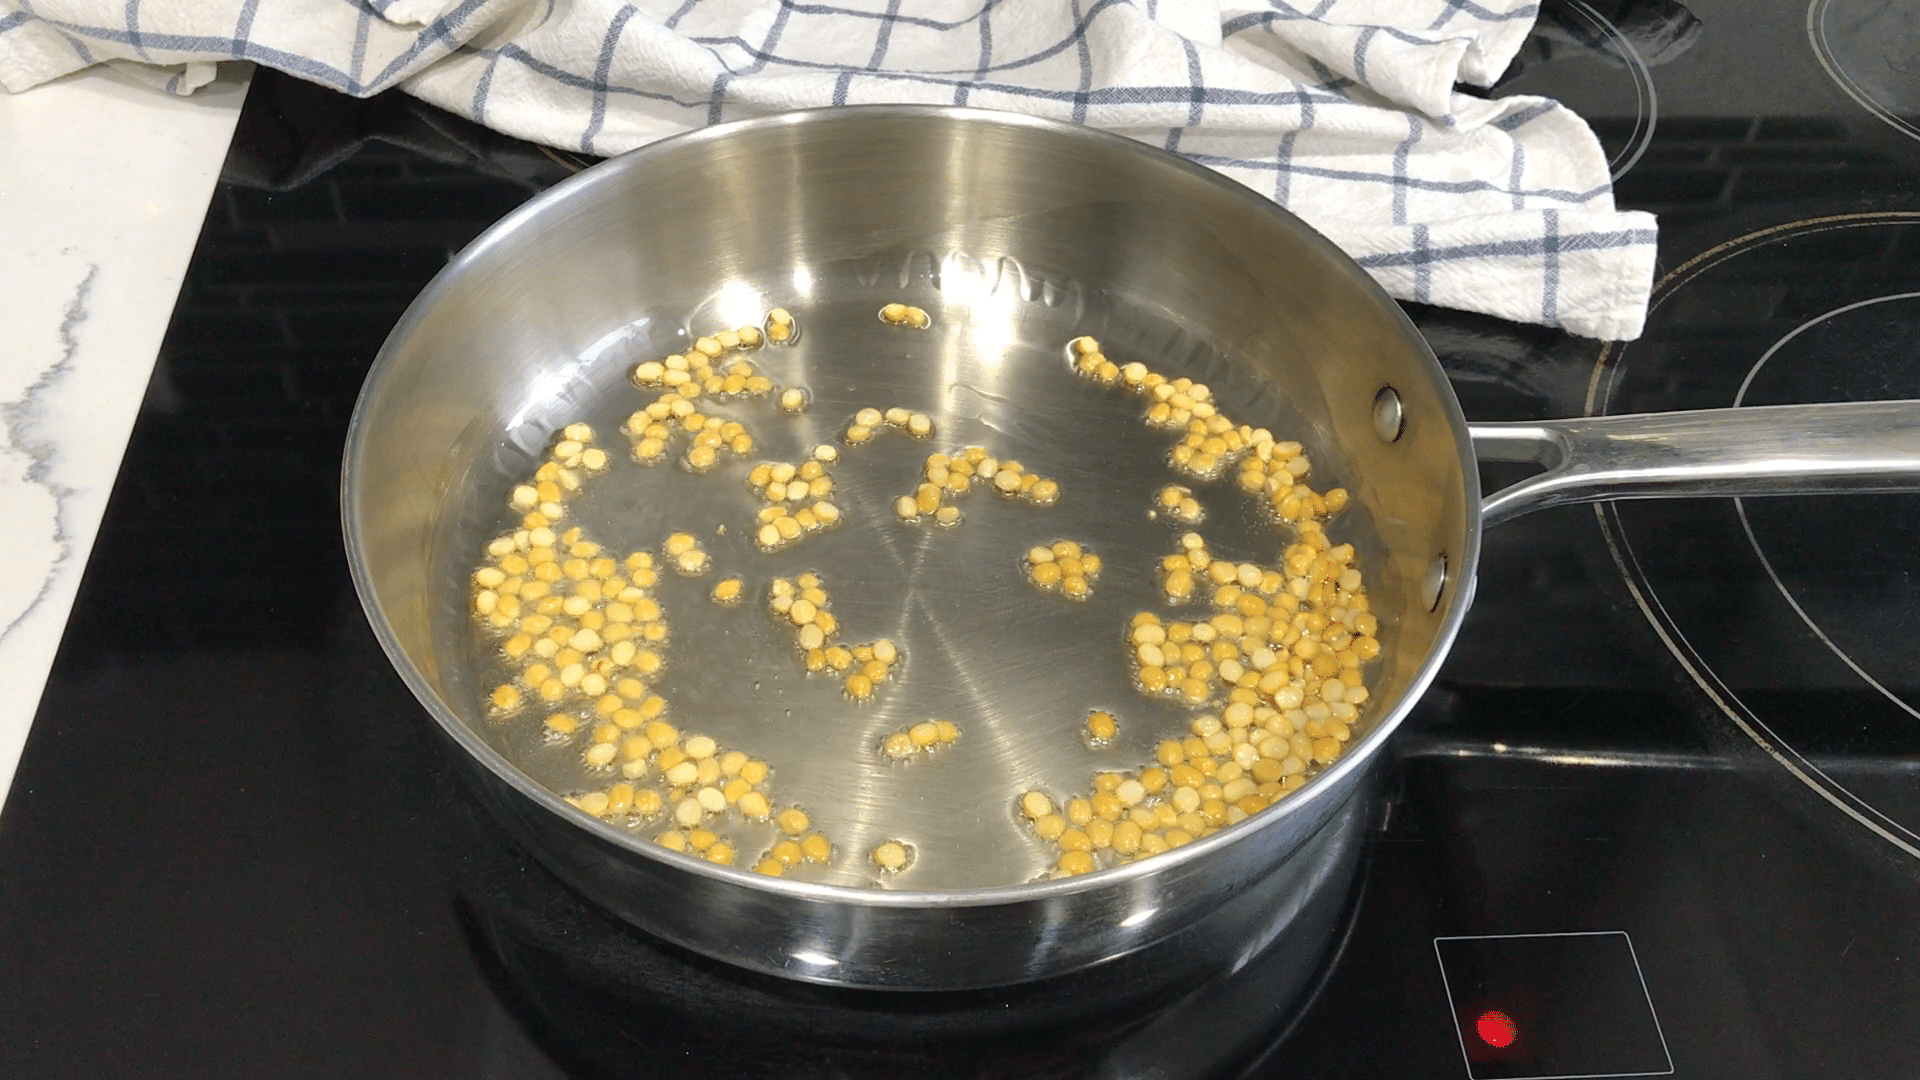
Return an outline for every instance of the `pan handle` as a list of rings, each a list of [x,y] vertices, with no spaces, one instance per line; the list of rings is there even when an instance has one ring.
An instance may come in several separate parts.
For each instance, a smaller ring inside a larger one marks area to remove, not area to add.
[[[1565,504],[1635,498],[1738,496],[1920,490],[1920,400],[1768,406],[1579,418],[1535,422],[1468,424],[1470,437],[1480,461],[1529,462],[1545,465],[1545,471],[1488,496],[1482,503],[1482,524],[1492,525],[1538,509]]]

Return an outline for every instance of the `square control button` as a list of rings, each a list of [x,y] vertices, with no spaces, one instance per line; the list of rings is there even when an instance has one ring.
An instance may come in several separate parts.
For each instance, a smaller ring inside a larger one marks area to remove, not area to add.
[[[1434,942],[1468,1072],[1472,1080],[1571,1080],[1575,1078],[1664,1075],[1675,1071],[1627,933],[1605,932],[1436,938]]]

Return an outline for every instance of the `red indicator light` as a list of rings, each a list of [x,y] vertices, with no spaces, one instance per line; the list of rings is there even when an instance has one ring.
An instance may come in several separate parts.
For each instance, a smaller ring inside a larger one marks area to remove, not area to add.
[[[1490,1010],[1480,1015],[1476,1022],[1475,1029],[1481,1040],[1496,1048],[1505,1048],[1513,1043],[1517,1035],[1517,1029],[1512,1019],[1502,1011]]]

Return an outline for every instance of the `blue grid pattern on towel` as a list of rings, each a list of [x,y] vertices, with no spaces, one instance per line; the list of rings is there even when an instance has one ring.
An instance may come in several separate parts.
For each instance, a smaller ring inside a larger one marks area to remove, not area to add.
[[[1327,232],[1396,295],[1617,337],[1638,333],[1657,235],[1650,216],[1615,213],[1604,161],[1584,124],[1550,101],[1488,101],[1451,93],[1457,79],[1489,81],[1517,48],[1538,9],[1534,3],[1463,0],[1231,0],[1215,5],[1173,0],[579,0],[562,8],[551,0],[233,0],[176,8],[161,0],[0,0],[0,68],[16,55],[71,69],[113,58],[163,66],[247,59],[362,97],[397,86],[505,131],[597,154],[615,153],[679,130],[792,107],[902,101],[1007,109],[1106,128],[1159,145],[1249,184]]]

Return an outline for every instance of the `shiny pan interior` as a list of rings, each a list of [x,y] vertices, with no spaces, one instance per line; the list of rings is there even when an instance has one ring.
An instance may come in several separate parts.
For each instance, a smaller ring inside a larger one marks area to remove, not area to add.
[[[878,107],[798,113],[698,131],[602,164],[529,202],[460,254],[407,311],[371,371],[349,434],[342,505],[352,571],[372,624],[398,670],[542,858],[614,911],[674,941],[760,970],[852,985],[982,985],[1071,969],[1140,948],[1193,921],[1300,848],[1331,816],[1435,669],[1458,626],[1479,540],[1477,481],[1459,410],[1432,355],[1393,302],[1325,239],[1254,193],[1181,159],[1115,136],[1010,115],[930,107]],[[1202,531],[1216,556],[1273,563],[1292,535],[1265,517],[1231,477],[1197,485],[1166,467],[1172,435],[1143,426],[1141,399],[1075,376],[1065,346],[1078,334],[1094,335],[1112,357],[1209,383],[1227,415],[1306,444],[1317,490],[1342,485],[1354,496],[1328,533],[1355,546],[1382,629],[1361,730],[1346,755],[1305,788],[1244,823],[1163,856],[1072,880],[1045,881],[1052,856],[1024,829],[1013,804],[1022,791],[1085,792],[1096,769],[1138,769],[1195,711],[1135,690],[1122,637],[1133,612],[1196,617],[1157,598],[1153,568],[1187,527],[1152,513],[1159,486],[1188,483],[1208,510]],[[719,867],[657,848],[652,833],[588,819],[553,794],[586,787],[578,748],[543,744],[537,708],[505,724],[488,718],[484,698],[499,674],[469,615],[470,578],[487,540],[512,526],[507,492],[537,467],[562,424],[587,421],[615,462],[570,509],[570,520],[616,551],[655,550],[673,530],[697,534],[716,564],[700,579],[663,572],[657,593],[674,630],[660,690],[677,724],[771,762],[778,804],[803,806],[840,851],[831,869],[774,880],[745,870],[771,837],[735,826],[742,867]],[[761,321],[777,305],[796,316],[798,340],[748,355],[777,385],[805,387],[810,404],[795,417],[762,400],[718,407],[753,431],[754,453],[706,473],[635,464],[619,424],[650,397],[628,381],[634,364],[687,349],[694,336]],[[848,702],[837,679],[807,676],[764,603],[771,577],[821,573],[847,641],[892,638],[904,659],[871,703]],[[913,490],[926,455],[978,443],[1060,483],[1051,508],[970,494],[954,528],[898,521],[892,500]],[[800,460],[820,442],[838,444],[838,527],[771,555],[755,548],[751,463]],[[1089,601],[1038,593],[1020,574],[1024,551],[1061,538],[1089,545],[1106,563]],[[884,734],[925,718],[953,720],[961,740],[928,759],[889,764],[875,753]],[[933,417],[931,439],[889,434],[852,449],[839,436],[854,412],[901,405]],[[903,942],[938,939],[962,923],[1006,954],[993,958],[902,959]],[[885,838],[912,845],[913,866],[885,876],[864,855]],[[926,309],[930,330],[886,326],[876,312],[896,300]],[[1091,746],[1080,733],[1095,707],[1120,718],[1112,745]],[[746,602],[729,610],[706,599],[715,579],[743,575]],[[1404,419],[1383,431],[1374,403],[1387,387]],[[834,961],[806,971],[795,952]]]

